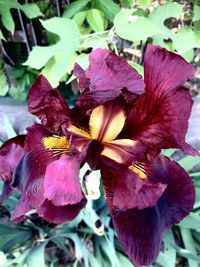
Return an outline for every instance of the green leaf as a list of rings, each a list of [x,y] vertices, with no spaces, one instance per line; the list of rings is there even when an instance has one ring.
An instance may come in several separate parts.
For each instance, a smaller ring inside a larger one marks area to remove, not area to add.
[[[174,238],[172,232],[173,231],[167,231],[165,235],[164,242],[165,244],[163,253],[162,251],[160,252],[158,257],[156,261],[156,262],[162,266],[167,267],[175,267],[176,263],[176,250],[170,245],[173,244],[174,244]]]
[[[194,9],[193,21],[195,21],[200,20],[200,6],[196,5],[194,5],[193,11]]]
[[[130,63],[130,64],[138,73],[144,77],[144,70],[143,66],[139,65],[141,64],[134,63]]]
[[[10,9],[19,9],[23,11],[24,11],[25,15],[31,19],[42,15],[37,5],[35,4],[27,4],[23,5],[19,4],[16,0],[9,0],[3,1],[5,0],[0,0],[0,14],[2,22],[5,28],[13,34],[14,32],[14,27],[15,27],[13,19],[11,13]]]
[[[95,3],[94,7],[101,10],[105,14],[106,18],[110,20],[110,21],[114,21],[113,20],[116,14],[120,11],[120,8],[116,3],[115,4],[113,0],[96,0]]]
[[[178,161],[179,165],[181,165],[184,169],[188,171],[198,164],[200,163],[200,157],[187,156],[182,159]]]
[[[21,9],[29,19],[31,19],[41,16],[43,16],[43,13],[42,13],[37,5],[33,3],[29,3],[31,4],[25,4],[20,7]]]
[[[129,7],[134,4],[132,3],[136,0],[120,0],[121,5],[126,6],[124,7]]]
[[[151,0],[137,0],[137,4],[142,8],[144,9],[148,8],[151,3]]]
[[[184,245],[186,249],[192,253],[197,254],[196,248],[195,247],[195,243],[190,230],[189,229],[181,228],[181,233]],[[189,267],[197,267],[199,266],[197,262],[193,260],[188,258]]]
[[[118,252],[116,253],[117,255],[120,266],[127,267],[134,267],[134,266],[127,257],[126,257],[122,254]]]
[[[167,157],[171,157],[174,153],[175,151],[176,153],[177,149],[164,149],[162,152],[162,154],[166,156]]]
[[[83,11],[79,12],[76,14],[75,15],[73,18],[73,19],[77,25],[77,26],[81,26],[86,18],[87,16],[88,11]]]
[[[2,66],[0,66],[0,96],[5,96],[7,93],[9,89],[9,86],[7,82],[7,78],[5,74],[4,70]]]
[[[159,31],[152,23],[147,17],[132,16],[132,14],[135,10],[131,9],[127,9],[119,12],[116,16],[114,20],[114,24],[116,33],[122,38],[128,40],[136,42],[136,41],[145,40],[149,37],[159,33]]]
[[[74,15],[80,11],[85,7],[87,6],[87,4],[91,1],[89,0],[80,0],[76,1],[68,5],[65,10],[62,17],[64,18],[68,18],[68,19],[73,17]]]
[[[40,69],[45,66],[47,67],[42,71],[49,80],[51,84],[55,87],[57,86],[59,82],[63,77],[66,73],[71,71],[73,67],[75,52],[78,48],[80,43],[80,34],[78,30],[77,26],[73,20],[68,19],[64,18],[59,18],[55,17],[45,21],[41,21],[42,25],[46,30],[55,34],[59,36],[59,41],[55,44],[46,47],[40,46],[35,46],[31,52],[28,59],[23,65],[28,65],[33,68]]]
[[[154,44],[162,45],[162,46],[166,47],[166,43],[162,40],[168,38],[173,39],[174,34],[173,34],[171,30],[167,28],[164,24],[165,20],[172,17],[180,17],[183,9],[183,5],[177,4],[179,3],[169,2],[154,9],[152,12],[149,16],[149,18],[152,22],[161,32],[160,34],[153,37],[153,40]]]
[[[103,31],[104,29],[105,22],[105,18],[103,12],[99,11],[101,10],[95,9],[90,9],[87,14],[87,20],[92,30],[94,30],[96,32]]]
[[[35,267],[37,262],[37,266],[41,267],[45,267],[46,266],[45,263],[45,247],[47,243],[48,242],[45,242],[33,248],[29,255],[28,255],[27,259],[27,263],[28,267]]]
[[[191,62],[193,60],[195,53],[194,54],[194,49],[193,48],[185,52],[181,53],[181,55],[186,61]]]
[[[101,35],[101,37],[97,36],[91,36],[85,39],[81,45],[79,46],[82,48],[107,48],[108,50],[107,34],[105,35]]]
[[[188,215],[188,216],[183,219],[179,224],[180,227],[190,229],[200,229],[200,217],[198,213],[192,212]]]
[[[191,49],[192,48],[199,47],[200,45],[200,31],[195,31],[188,27],[182,27],[173,37],[173,43],[175,48],[178,52],[183,53]]]

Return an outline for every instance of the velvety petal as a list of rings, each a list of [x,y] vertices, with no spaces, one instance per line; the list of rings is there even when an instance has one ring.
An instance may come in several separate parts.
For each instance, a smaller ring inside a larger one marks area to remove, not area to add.
[[[112,99],[120,95],[122,89],[126,88],[132,93],[136,94],[140,94],[144,92],[144,84],[142,78],[124,59],[120,57],[108,50],[99,48],[92,51],[89,56],[89,62],[90,60],[89,68],[85,72],[85,76],[80,67],[76,65],[74,74],[76,75],[79,80],[79,84],[81,92],[83,92],[82,103],[84,103],[84,93],[92,92],[90,96],[94,99],[98,98],[95,95],[96,93],[101,92],[102,103],[108,100],[108,94],[110,97],[109,99]],[[88,95],[85,97],[88,98]]]
[[[135,141],[128,139],[117,139],[115,140],[104,144],[104,148],[101,154],[102,155],[107,157],[115,161],[124,165],[129,165],[133,162],[142,160],[143,156],[144,156],[145,148],[144,144],[139,141]]]
[[[128,114],[127,122],[125,128],[126,130],[121,134],[130,137],[134,139],[140,140],[146,144],[150,150],[154,150],[154,152],[156,148],[159,152],[161,148],[180,148],[185,152],[193,155],[196,153],[189,149],[189,145],[185,144],[185,136],[187,131],[188,125],[188,121],[190,114],[192,105],[192,101],[191,97],[187,88],[183,87],[180,87],[173,90],[163,93],[158,90],[154,90],[153,92],[147,92],[135,101],[135,105],[132,109]]]
[[[110,193],[114,187],[110,182],[108,187],[108,180],[104,176],[102,181],[106,181],[107,185],[105,188],[107,192],[108,202],[112,215],[114,225],[120,240],[126,253],[136,266],[149,265],[154,262],[160,250],[163,233],[166,229],[179,222],[192,210],[195,198],[195,189],[192,180],[186,172],[175,162],[163,156],[160,156],[153,160],[151,166],[153,173],[150,180],[155,183],[167,184],[167,187],[155,206],[142,209],[132,208],[134,209],[121,210],[113,207],[113,194]]]
[[[128,168],[114,162],[110,160],[103,160],[104,164],[101,168],[102,172],[102,177],[107,193],[109,192],[110,198],[112,198],[112,209],[118,209],[123,210],[135,208],[142,209],[153,206],[157,203],[158,199],[161,197],[167,186],[166,184],[159,182],[152,182],[151,177],[153,174],[148,165],[148,173],[144,176],[141,175],[142,171],[136,168]],[[144,170],[145,174],[147,172]]]
[[[79,176],[80,161],[74,156],[62,155],[59,159],[53,162],[48,165],[46,170],[44,182],[44,194],[47,199],[52,201],[53,204],[57,206],[72,205],[77,203],[81,201],[82,197],[82,193],[80,181]]]
[[[52,88],[48,81],[44,76],[40,75],[32,86],[29,92],[28,99],[28,108],[31,113],[39,117],[45,127],[49,130],[54,133],[59,133],[61,125],[69,122],[69,116],[70,110],[61,94],[60,94],[58,90]]]
[[[13,178],[13,182],[12,186],[17,188],[21,193],[21,197],[13,213],[12,218],[14,220],[22,220],[24,215],[28,211],[33,208],[37,208],[43,203],[45,199],[44,194],[44,178],[46,167],[55,159],[48,153],[42,153],[38,150],[36,150],[25,154],[25,155],[22,159],[17,167]]]
[[[44,151],[44,147],[43,142],[42,143],[43,138],[48,137],[52,135],[47,129],[45,129],[43,125],[35,123],[30,127],[27,128],[27,133],[25,141],[25,145],[24,149],[29,152],[30,151],[40,149]]]
[[[1,178],[5,181],[10,181],[12,177],[12,175],[11,170],[9,165],[4,157],[0,156],[0,178]]]
[[[40,207],[37,211],[39,215],[43,217],[46,220],[53,223],[58,224],[68,222],[72,220],[78,215],[81,210],[85,206],[87,201],[86,200],[83,196],[79,203],[73,204],[74,205],[59,206],[55,206],[51,201],[45,200],[45,201]]]
[[[180,56],[174,53],[168,51],[164,48],[157,46],[149,44],[145,52],[144,63],[144,78],[146,87],[146,91],[151,91],[153,94],[155,90],[161,94],[184,84],[187,80],[191,80],[194,75],[194,69],[192,65],[187,62]]]
[[[9,168],[10,170],[10,175],[14,171],[17,165],[21,159],[24,154],[24,143],[25,137],[24,135],[20,135],[6,141],[0,148],[0,175],[2,174],[3,176],[3,168],[5,169],[4,171],[7,172]]]

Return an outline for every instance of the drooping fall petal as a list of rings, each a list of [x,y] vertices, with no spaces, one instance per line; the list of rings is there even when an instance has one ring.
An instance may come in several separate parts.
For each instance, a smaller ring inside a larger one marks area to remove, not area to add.
[[[47,167],[44,180],[44,194],[47,199],[52,201],[53,204],[57,206],[72,205],[80,202],[82,198],[82,192],[79,177],[79,173],[80,163],[78,159],[74,156],[62,155],[59,159],[49,164]]]
[[[72,205],[58,206],[53,205],[53,204],[51,201],[45,200],[43,204],[41,205],[37,211],[39,215],[43,217],[46,220],[53,223],[58,224],[71,221],[72,220],[78,215],[81,210],[85,206],[87,201],[85,197],[83,195],[82,198],[78,203]]]
[[[149,182],[166,184],[167,186],[165,190],[154,206],[141,209],[136,208],[124,210],[115,208],[113,205],[113,184],[111,184],[105,176],[103,179],[107,193],[108,203],[112,216],[114,225],[121,243],[126,253],[136,266],[149,265],[154,262],[160,250],[163,233],[166,229],[179,222],[192,210],[195,198],[195,191],[193,183],[191,179],[185,171],[178,164],[163,156],[159,156],[151,162],[151,168],[153,173]]]
[[[88,99],[93,99],[94,102],[98,101],[98,104],[101,104],[108,100],[112,99],[120,95],[123,88],[127,88],[128,91],[134,94],[142,94],[144,91],[144,84],[140,76],[125,60],[106,49],[96,49],[90,53],[89,60],[90,61],[89,68],[84,72],[79,65],[75,65],[74,73],[77,77],[79,81],[80,91],[82,92],[82,96],[78,99],[77,104],[83,105],[88,103]],[[99,96],[102,100],[100,102]]]
[[[64,99],[61,95],[58,90],[52,88],[48,81],[44,76],[40,75],[32,86],[29,92],[28,99],[28,106],[29,112],[39,117],[45,127],[49,130],[54,133],[58,133],[61,129],[61,125],[69,122],[69,116],[70,110],[66,103]]]

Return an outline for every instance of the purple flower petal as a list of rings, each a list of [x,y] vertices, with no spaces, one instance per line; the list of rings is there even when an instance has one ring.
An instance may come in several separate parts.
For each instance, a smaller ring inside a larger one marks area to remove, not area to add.
[[[81,201],[82,197],[82,192],[79,177],[79,173],[80,163],[78,159],[74,156],[62,155],[59,159],[53,162],[48,165],[46,170],[44,182],[44,194],[47,199],[52,201],[53,204],[57,206],[72,205],[77,203]]]
[[[78,203],[72,205],[58,206],[52,205],[54,204],[50,201],[46,200],[45,201],[40,207],[37,211],[39,215],[43,217],[46,220],[53,223],[58,224],[71,221],[72,220],[78,215],[81,210],[86,204],[86,199],[83,195],[82,198]]]
[[[140,76],[125,60],[109,51],[105,49],[96,49],[92,51],[89,57],[90,64],[88,69],[84,72],[76,63],[74,73],[77,77],[79,81],[80,90],[83,94],[77,103],[83,105],[87,105],[88,100],[92,99],[100,104],[110,99],[115,98],[120,95],[123,88],[127,88],[128,91],[135,94],[142,94],[144,91],[144,85],[143,81]],[[99,96],[102,100],[100,102]]]
[[[151,167],[154,174],[151,178],[150,181],[154,183],[159,183],[166,184],[167,186],[164,192],[157,202],[155,206],[142,209],[138,209],[136,208],[124,210],[120,209],[116,209],[113,205],[113,194],[111,194],[113,187],[112,183],[108,183],[108,179],[103,178],[107,183],[105,188],[107,192],[107,196],[109,207],[111,211],[113,222],[119,238],[125,251],[129,257],[137,266],[148,265],[152,264],[155,260],[160,250],[163,233],[166,229],[179,222],[192,210],[195,198],[195,191],[193,183],[191,179],[185,171],[178,164],[163,156],[160,156],[152,161]]]
[[[58,90],[52,88],[48,81],[44,76],[40,75],[32,86],[29,92],[28,99],[28,104],[29,112],[39,117],[45,127],[49,130],[54,133],[59,133],[61,125],[69,122],[69,112],[70,112],[69,108],[65,102],[64,98],[61,95]]]

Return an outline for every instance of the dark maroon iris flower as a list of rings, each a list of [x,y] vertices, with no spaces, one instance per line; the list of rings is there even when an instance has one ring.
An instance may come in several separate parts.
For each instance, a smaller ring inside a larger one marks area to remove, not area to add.
[[[21,198],[11,218],[20,221],[26,212],[33,208],[43,217],[47,220],[56,223],[68,221],[74,218],[85,205],[86,199],[82,192],[79,177],[79,170],[83,163],[87,161],[92,169],[100,169],[108,205],[116,231],[124,249],[129,257],[137,266],[148,265],[154,262],[159,252],[164,231],[173,225],[180,222],[192,209],[195,198],[195,192],[193,182],[187,173],[175,162],[160,154],[162,148],[177,148],[194,156],[199,153],[185,142],[185,137],[192,105],[192,100],[188,89],[183,86],[185,82],[193,77],[194,69],[183,58],[160,47],[149,45],[146,50],[144,64],[144,82],[139,74],[122,59],[105,49],[96,49],[90,55],[90,64],[88,69],[84,71],[79,65],[75,66],[74,73],[78,79],[81,95],[78,99],[74,108],[70,109],[59,92],[52,88],[44,77],[40,76],[30,90],[28,101],[29,111],[41,119],[42,125],[36,124],[28,129],[25,144],[25,155],[16,169],[14,177],[13,186],[18,188],[21,192]]]
[[[3,188],[2,193],[0,197],[0,203],[1,203],[6,200],[13,191],[13,189],[11,185],[13,172],[14,172],[19,162],[23,156],[24,154],[24,144],[25,136],[21,135],[13,138],[5,142],[0,148],[0,177],[3,181]]]

